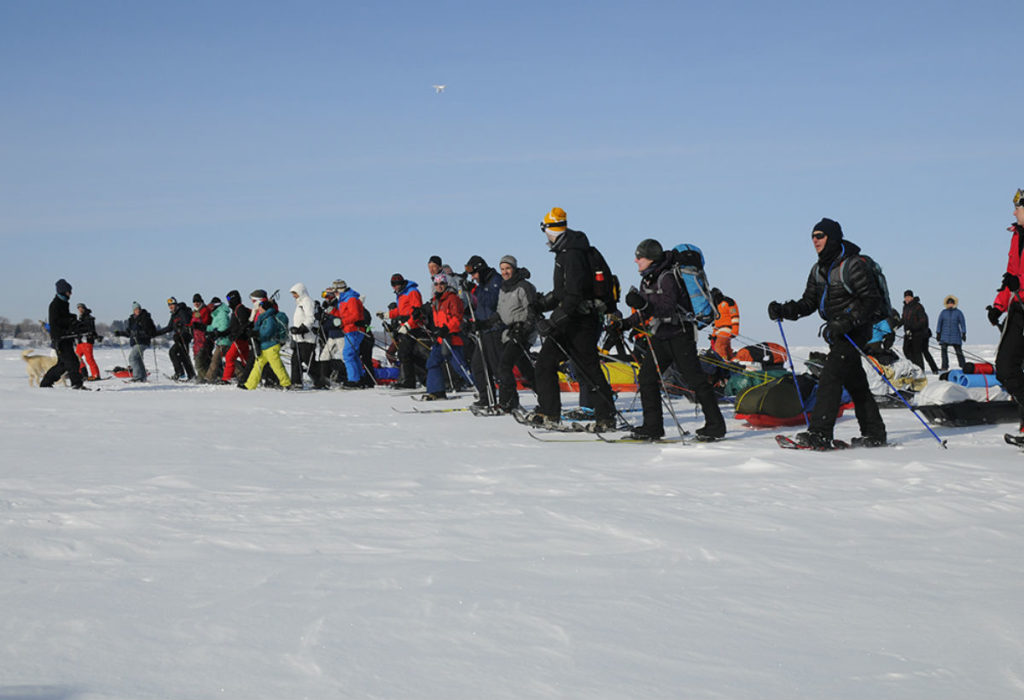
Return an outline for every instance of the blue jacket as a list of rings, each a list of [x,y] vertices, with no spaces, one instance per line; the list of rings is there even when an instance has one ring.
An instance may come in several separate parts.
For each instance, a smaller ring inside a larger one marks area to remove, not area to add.
[[[936,332],[936,338],[941,343],[956,345],[960,345],[964,342],[966,334],[966,324],[964,315],[957,307],[945,308],[940,312],[937,323]]]
[[[477,321],[487,320],[496,314],[498,298],[503,280],[494,268],[487,268],[481,279],[480,283],[473,292],[474,312]]]
[[[255,326],[260,344],[261,351],[283,343],[282,338],[287,339],[288,331],[288,318],[286,314],[269,309],[263,311],[257,319]]]

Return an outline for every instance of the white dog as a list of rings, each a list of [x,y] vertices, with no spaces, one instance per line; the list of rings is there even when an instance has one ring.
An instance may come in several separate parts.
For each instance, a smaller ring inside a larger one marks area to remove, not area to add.
[[[57,364],[57,358],[51,356],[33,355],[31,349],[23,350],[22,358],[26,363],[26,369],[30,386],[38,386],[45,375],[50,369]],[[67,385],[67,376],[66,373],[62,377]]]

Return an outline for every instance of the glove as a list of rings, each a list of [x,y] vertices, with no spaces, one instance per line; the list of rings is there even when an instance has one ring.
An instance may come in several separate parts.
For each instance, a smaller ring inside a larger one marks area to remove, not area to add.
[[[552,333],[555,329],[555,326],[549,319],[541,318],[537,320],[536,328],[540,336],[546,337]]]
[[[342,323],[341,319],[337,317],[332,317],[332,322],[335,327],[339,327],[343,324]]]
[[[1020,282],[1017,276],[1008,272],[1003,274],[1002,284],[1000,289],[1008,289],[1012,292],[1017,292],[1020,288]]]
[[[399,307],[398,306],[396,302],[391,302],[387,307],[389,311],[391,310],[395,310]]]
[[[773,301],[769,303],[767,311],[769,319],[775,321],[782,319],[783,316],[782,311],[782,304],[777,301]]]
[[[966,333],[963,333],[962,336],[962,342],[966,342]]]
[[[441,326],[435,330],[435,335],[437,338],[446,339],[452,334],[447,326]]]
[[[386,315],[384,311],[377,311],[375,315],[381,320],[385,319]]]
[[[521,322],[515,322],[508,327],[508,336],[511,341],[519,343],[523,342],[525,333],[524,332],[524,324]]]
[[[833,341],[837,341],[852,330],[854,325],[851,318],[847,315],[843,314],[829,321],[826,327],[826,333],[829,339]]]
[[[904,330],[904,338],[908,340],[912,338],[913,338],[914,334],[913,331],[908,330]]]
[[[631,287],[624,300],[627,305],[638,310],[642,310],[646,308],[647,304],[647,300],[643,297],[635,287]]]
[[[999,320],[1002,314],[1000,310],[991,305],[987,307],[987,313],[988,319],[991,325],[995,326],[999,326]]]

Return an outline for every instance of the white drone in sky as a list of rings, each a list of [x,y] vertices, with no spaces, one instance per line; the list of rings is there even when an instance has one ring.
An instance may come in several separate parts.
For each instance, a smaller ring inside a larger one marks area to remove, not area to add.
[[[436,84],[432,86],[435,90],[436,94],[438,94],[443,93],[446,87],[446,85],[440,84]]]

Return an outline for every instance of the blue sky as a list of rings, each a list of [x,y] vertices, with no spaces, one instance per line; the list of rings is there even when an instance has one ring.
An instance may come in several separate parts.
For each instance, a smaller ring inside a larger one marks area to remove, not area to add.
[[[570,226],[586,231],[627,286],[637,279],[631,251],[643,237],[703,246],[711,282],[739,300],[745,336],[777,341],[778,330],[765,316],[767,301],[799,296],[813,258],[809,228],[824,215],[841,221],[847,236],[882,263],[896,298],[908,286],[920,295],[934,320],[945,294],[957,293],[968,319],[970,342],[996,342],[983,314],[1005,267],[1013,190],[1024,185],[1022,18],[1020,3],[515,2],[247,3],[41,2],[0,4],[0,230],[5,262],[0,288],[0,316],[42,318],[58,277],[66,277],[102,321],[124,318],[135,299],[164,319],[166,298],[289,287],[299,280],[315,291],[342,277],[377,311],[391,299],[388,277],[398,271],[426,286],[425,259],[436,253],[458,268],[474,253],[493,263],[509,252],[530,268],[541,292],[550,288],[551,260],[537,222],[552,205],[568,210]],[[809,318],[786,330],[791,342],[813,340],[818,322]]]

